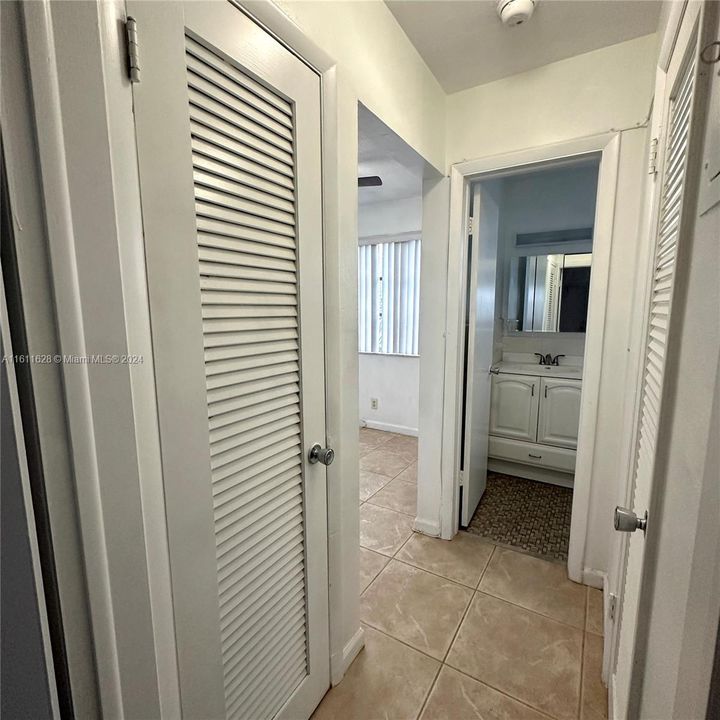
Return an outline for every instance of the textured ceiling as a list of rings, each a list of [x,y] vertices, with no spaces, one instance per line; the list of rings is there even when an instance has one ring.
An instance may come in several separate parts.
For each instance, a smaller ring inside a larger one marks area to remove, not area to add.
[[[424,162],[421,157],[373,114],[360,104],[358,121],[359,139],[358,162],[358,176],[379,175],[384,183],[381,187],[358,188],[359,202],[362,205],[417,196],[421,195]]]
[[[530,21],[518,27],[505,27],[497,17],[495,0],[386,0],[387,5],[446,92],[454,92],[505,77],[576,55],[656,32],[661,2],[656,0],[540,0]]]

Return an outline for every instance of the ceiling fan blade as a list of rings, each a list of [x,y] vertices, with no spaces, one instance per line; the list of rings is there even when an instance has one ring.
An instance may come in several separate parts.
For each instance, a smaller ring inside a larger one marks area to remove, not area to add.
[[[358,178],[358,187],[375,187],[382,186],[383,183],[381,177],[377,176],[365,176]]]

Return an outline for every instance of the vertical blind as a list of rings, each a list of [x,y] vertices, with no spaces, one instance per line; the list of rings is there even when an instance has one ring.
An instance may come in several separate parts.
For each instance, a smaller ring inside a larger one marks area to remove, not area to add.
[[[418,355],[420,255],[420,239],[398,242],[391,242],[360,246],[358,258],[359,276],[359,351],[366,352]]]

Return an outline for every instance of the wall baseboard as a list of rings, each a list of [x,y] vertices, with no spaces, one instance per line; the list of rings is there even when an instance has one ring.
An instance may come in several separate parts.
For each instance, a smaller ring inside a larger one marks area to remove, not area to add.
[[[339,684],[352,663],[364,646],[364,631],[360,626],[349,641],[344,646],[340,663],[333,663],[333,670],[331,680],[332,686]]]
[[[414,522],[414,530],[420,533],[433,537],[440,537],[441,532],[439,520],[428,520],[417,517]]]
[[[362,419],[361,424],[362,426],[373,429],[416,437],[418,436],[418,429],[389,423],[386,423]]]
[[[582,575],[582,583],[591,587],[603,590],[605,589],[606,581],[606,573],[596,570],[585,568]]]

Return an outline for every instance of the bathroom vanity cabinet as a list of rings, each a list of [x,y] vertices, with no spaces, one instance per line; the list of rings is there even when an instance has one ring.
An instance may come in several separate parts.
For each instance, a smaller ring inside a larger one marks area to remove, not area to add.
[[[582,384],[579,368],[536,366],[505,366],[501,363],[493,369],[488,452],[490,469],[533,479],[571,486],[575,467]]]

